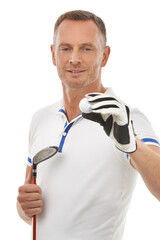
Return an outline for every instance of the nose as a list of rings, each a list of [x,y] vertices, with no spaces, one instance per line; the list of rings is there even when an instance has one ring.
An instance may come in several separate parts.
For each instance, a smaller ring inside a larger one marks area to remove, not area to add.
[[[69,59],[69,63],[76,64],[78,64],[82,62],[80,54],[78,50],[73,50],[71,54]]]

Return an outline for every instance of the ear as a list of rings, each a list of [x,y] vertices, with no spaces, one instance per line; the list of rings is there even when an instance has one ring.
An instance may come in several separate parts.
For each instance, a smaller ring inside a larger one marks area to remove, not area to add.
[[[53,44],[50,46],[52,57],[52,61],[55,66],[56,66],[55,52],[55,48]]]
[[[104,67],[106,64],[108,60],[110,53],[110,47],[108,46],[106,46],[103,53],[103,59],[102,57],[101,67]]]

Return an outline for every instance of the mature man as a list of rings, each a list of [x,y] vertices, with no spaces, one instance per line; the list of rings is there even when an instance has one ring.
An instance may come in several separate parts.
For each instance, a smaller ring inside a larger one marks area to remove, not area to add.
[[[99,239],[116,240],[122,239],[126,215],[135,185],[138,171],[148,188],[156,198],[160,200],[160,152],[158,140],[150,124],[145,116],[136,109],[131,109],[114,95],[112,89],[103,87],[101,80],[102,67],[106,65],[110,52],[110,47],[106,45],[106,30],[103,21],[92,13],[84,11],[72,11],[60,16],[55,25],[54,40],[51,50],[53,63],[57,68],[63,91],[63,99],[52,105],[38,111],[33,117],[30,130],[28,166],[26,172],[26,179],[24,185],[19,188],[19,192],[17,205],[19,214],[26,222],[31,223],[32,215],[37,215],[37,240],[43,240],[54,239],[58,240],[87,239],[95,240]],[[51,145],[59,145],[59,152],[50,160],[39,165],[38,170],[38,185],[32,184],[31,164],[33,156],[40,150]],[[79,106],[80,100],[86,96],[90,110],[82,114]]]

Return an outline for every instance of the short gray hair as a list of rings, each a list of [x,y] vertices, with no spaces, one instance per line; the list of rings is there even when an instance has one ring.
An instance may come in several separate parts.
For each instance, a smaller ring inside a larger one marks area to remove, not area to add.
[[[102,19],[94,14],[88,11],[78,10],[73,10],[75,11],[70,11],[63,14],[58,18],[55,24],[54,29],[54,34],[53,41],[55,45],[55,41],[58,28],[62,21],[67,20],[80,21],[93,20],[97,26],[100,31],[102,35],[104,47],[106,46],[107,40],[106,28],[104,23]]]

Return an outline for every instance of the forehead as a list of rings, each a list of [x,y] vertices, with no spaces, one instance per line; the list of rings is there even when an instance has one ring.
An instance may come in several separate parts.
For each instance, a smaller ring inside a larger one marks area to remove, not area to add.
[[[80,42],[78,43],[85,42],[93,42],[99,40],[99,39],[101,35],[100,31],[94,21],[90,20],[84,20],[86,21],[80,20],[76,21],[70,20],[64,20],[59,26],[57,32],[56,41],[61,42],[61,41],[70,42]]]

